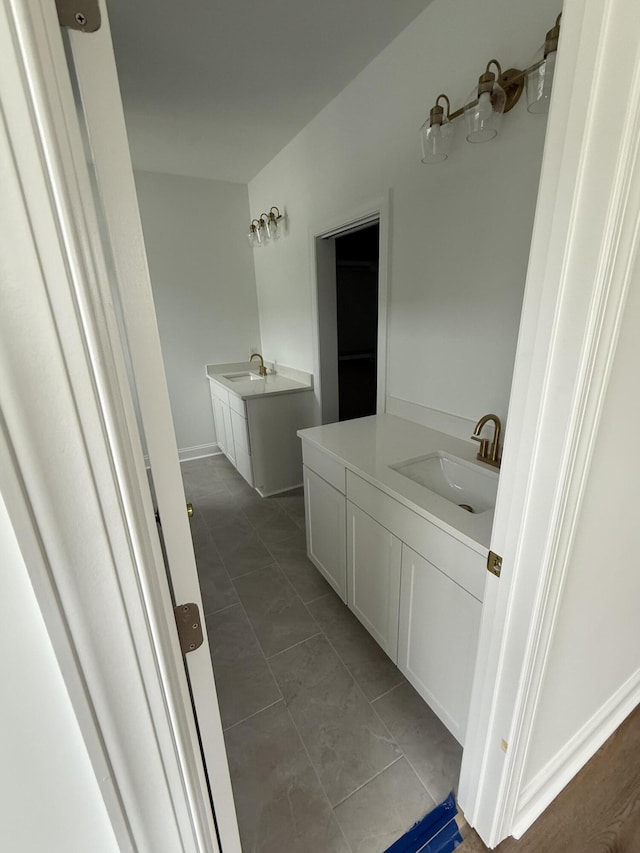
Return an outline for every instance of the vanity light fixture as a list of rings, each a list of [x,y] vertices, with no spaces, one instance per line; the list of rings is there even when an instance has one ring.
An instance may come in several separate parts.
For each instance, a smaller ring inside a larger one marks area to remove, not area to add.
[[[268,213],[262,213],[259,218],[251,221],[249,230],[247,236],[249,243],[254,249],[263,246],[270,241],[279,239],[282,232],[284,217],[276,206],[272,206]]]
[[[249,230],[247,236],[250,244],[253,248],[257,248],[263,246],[262,240],[262,236],[260,232],[260,221],[256,219],[251,221]]]
[[[527,108],[530,113],[541,114],[548,114],[551,90],[554,76],[560,27],[560,14],[553,28],[547,32],[545,42],[538,52],[527,75]]]
[[[445,94],[441,94],[437,97],[435,105],[431,108],[429,117],[422,126],[420,130],[422,149],[422,163],[435,163],[445,161],[449,155],[453,130],[450,121],[450,103],[448,98]],[[441,98],[445,100],[447,105],[447,113],[445,117],[443,108],[439,103]]]
[[[526,84],[527,90],[528,111],[534,113],[548,113],[560,28],[560,14],[553,28],[547,33],[544,46],[539,50],[536,60],[524,70],[513,68],[503,71],[498,60],[491,58],[464,106],[452,113],[449,98],[444,94],[440,94],[420,130],[422,153],[422,163],[429,164],[442,162],[448,158],[453,132],[452,122],[464,114],[467,127],[466,140],[473,143],[486,142],[496,137],[500,129],[503,114],[509,112],[518,102]],[[440,102],[442,98],[447,104],[446,117]]]

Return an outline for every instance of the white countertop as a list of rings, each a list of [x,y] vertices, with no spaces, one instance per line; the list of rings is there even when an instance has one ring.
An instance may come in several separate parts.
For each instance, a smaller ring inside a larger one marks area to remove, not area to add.
[[[475,464],[484,469],[495,472],[494,468],[476,460],[477,447],[470,441],[465,441],[389,414],[382,414],[297,431],[300,438],[314,445],[378,488],[480,553],[485,556],[489,548],[494,510],[476,514],[469,513],[394,470],[390,466],[437,451],[442,451]]]
[[[270,395],[283,394],[313,390],[313,378],[311,374],[281,366],[276,373],[269,373],[266,377],[239,379],[234,381],[224,376],[249,372],[258,377],[258,366],[255,362],[218,364],[206,365],[206,376],[243,400]]]

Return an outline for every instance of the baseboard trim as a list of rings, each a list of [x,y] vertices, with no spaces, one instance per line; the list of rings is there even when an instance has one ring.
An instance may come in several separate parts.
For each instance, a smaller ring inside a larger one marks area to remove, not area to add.
[[[178,449],[178,455],[180,462],[202,458],[214,455],[218,455],[221,451],[217,443],[210,443],[212,444],[207,444],[188,447]]]
[[[469,440],[475,428],[475,422],[466,418],[414,403],[390,396],[386,400],[386,412],[458,438]]]
[[[524,788],[521,795],[512,828],[512,834],[516,839],[520,838],[578,772],[606,741],[640,702],[640,669],[638,669]]]
[[[255,489],[261,497],[266,498],[281,494],[284,494],[290,491],[303,487],[303,482],[299,483],[299,484],[268,492],[264,492],[257,488]]]

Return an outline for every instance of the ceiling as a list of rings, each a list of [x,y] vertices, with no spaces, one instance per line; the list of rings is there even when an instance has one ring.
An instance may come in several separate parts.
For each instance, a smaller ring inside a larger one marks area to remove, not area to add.
[[[230,181],[248,182],[330,101],[429,4],[430,0],[297,0],[178,0],[108,0],[108,7],[134,165],[139,168]]]

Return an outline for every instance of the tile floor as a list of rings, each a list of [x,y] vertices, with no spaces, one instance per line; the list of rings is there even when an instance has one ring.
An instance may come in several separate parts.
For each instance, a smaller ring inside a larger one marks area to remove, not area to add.
[[[264,500],[246,484],[223,455],[182,463],[187,500],[193,502],[192,534],[244,853],[377,853],[383,851],[457,785],[462,749],[352,614],[341,602],[306,557],[303,490]]]

